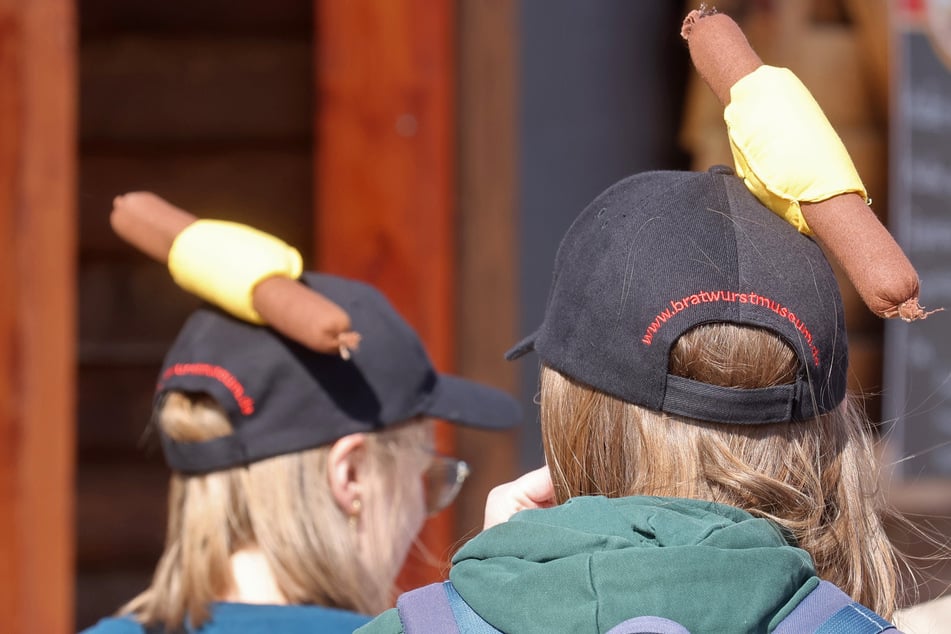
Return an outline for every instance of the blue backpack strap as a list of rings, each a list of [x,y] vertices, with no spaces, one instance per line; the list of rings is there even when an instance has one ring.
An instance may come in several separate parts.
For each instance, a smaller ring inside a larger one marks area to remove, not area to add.
[[[397,608],[404,634],[424,634],[428,632],[444,632],[448,634],[459,634],[455,618],[442,583],[433,583],[402,594],[397,601]]]
[[[691,634],[688,630],[680,624],[666,618],[654,616],[642,616],[626,620],[610,629],[606,634]]]
[[[773,630],[773,634],[800,634],[804,633],[827,634],[880,634],[884,632],[891,634],[901,634],[894,626],[877,614],[853,600],[834,584],[826,581],[820,581],[818,586],[809,593]]]
[[[457,592],[450,581],[443,582],[443,584],[447,597],[461,634],[503,634],[501,631],[495,628],[483,619],[467,604]]]
[[[434,583],[403,594],[397,599],[397,607],[404,634],[431,634],[437,632],[441,634],[503,634],[478,615],[459,595],[450,581]]]
[[[839,610],[817,630],[816,634],[849,634],[853,633],[870,634],[879,634],[885,632],[895,634],[899,633],[896,627],[874,612],[859,603],[854,603]]]

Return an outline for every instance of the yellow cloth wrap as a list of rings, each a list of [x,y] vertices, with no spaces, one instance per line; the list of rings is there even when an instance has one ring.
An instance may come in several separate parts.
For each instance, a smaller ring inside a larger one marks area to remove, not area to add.
[[[263,320],[253,306],[252,296],[255,286],[266,278],[280,276],[296,279],[302,274],[303,265],[300,253],[276,237],[239,223],[214,220],[198,220],[190,225],[176,237],[168,254],[168,268],[175,282],[184,289],[242,319],[255,324],[264,324]]]
[[[799,207],[801,202],[816,203],[850,191],[867,198],[867,193],[843,143],[808,90],[790,70],[764,65],[740,80],[731,89],[731,101],[724,112],[737,174],[760,201],[803,233],[812,235]]]

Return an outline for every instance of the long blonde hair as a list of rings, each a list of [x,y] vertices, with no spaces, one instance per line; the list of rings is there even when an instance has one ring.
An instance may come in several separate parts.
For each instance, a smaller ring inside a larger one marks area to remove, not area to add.
[[[170,632],[181,628],[186,621],[196,628],[209,618],[211,604],[225,595],[233,586],[230,555],[249,546],[259,548],[273,572],[277,586],[288,603],[329,606],[373,615],[390,606],[395,577],[402,562],[389,545],[389,532],[402,530],[400,514],[396,511],[388,524],[373,520],[370,529],[386,526],[374,534],[369,566],[358,554],[361,547],[347,515],[336,504],[327,480],[329,447],[325,446],[263,460],[246,466],[200,475],[172,474],[170,482],[166,544],[150,586],[119,611],[147,624],[162,623]],[[233,430],[224,412],[211,397],[173,392],[167,394],[155,420],[163,432],[176,441],[200,441],[228,435]],[[373,470],[371,495],[399,496],[402,489],[396,485],[404,446],[423,446],[425,427],[410,423],[367,435],[368,467]],[[392,508],[400,509],[400,500],[394,498]]]
[[[900,561],[884,530],[883,517],[888,513],[876,466],[877,460],[864,414],[849,397],[840,407],[810,421],[754,425],[732,425],[703,422],[656,412],[614,398],[544,367],[541,376],[541,412],[543,443],[559,502],[578,495],[653,495],[703,499],[735,506],[783,526],[813,557],[819,576],[836,584],[855,599],[889,619],[897,605]],[[750,388],[791,383],[798,368],[794,351],[780,339],[763,329],[726,324],[707,324],[684,334],[671,352],[670,373],[717,385]]]

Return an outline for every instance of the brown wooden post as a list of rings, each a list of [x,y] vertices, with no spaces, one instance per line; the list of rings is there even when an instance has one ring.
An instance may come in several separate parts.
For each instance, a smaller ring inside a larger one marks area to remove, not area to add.
[[[317,113],[316,118],[316,248],[318,269],[365,280],[380,288],[421,335],[438,370],[451,370],[454,335],[454,170],[453,107],[455,7],[451,0],[353,0],[315,0]],[[428,524],[422,537],[430,553],[444,560],[452,541],[452,517],[447,511]],[[442,567],[420,561],[410,565],[400,581],[407,587],[442,579]],[[440,449],[451,450],[452,440],[448,425],[437,430]]]
[[[517,210],[517,3],[513,0],[461,2],[458,9],[459,40],[458,119],[458,215],[457,354],[458,370],[465,375],[515,394],[518,389],[517,364],[506,362],[502,354],[521,337],[517,327],[518,306],[516,243]],[[457,430],[457,454],[472,465],[473,471],[457,502],[457,535],[463,537],[481,529],[486,495],[492,487],[517,476],[517,430],[505,433],[466,429]]]
[[[0,632],[73,632],[73,489],[75,346],[74,307],[75,213],[75,20],[72,0],[0,0]]]

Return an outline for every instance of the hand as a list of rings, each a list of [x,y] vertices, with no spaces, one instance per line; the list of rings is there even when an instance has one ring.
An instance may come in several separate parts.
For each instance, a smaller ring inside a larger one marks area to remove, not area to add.
[[[555,505],[554,491],[548,467],[546,466],[527,473],[513,481],[499,485],[492,489],[487,496],[483,530],[506,521],[513,515],[521,510],[539,508],[547,508]]]

